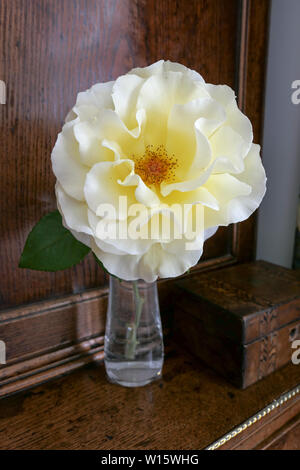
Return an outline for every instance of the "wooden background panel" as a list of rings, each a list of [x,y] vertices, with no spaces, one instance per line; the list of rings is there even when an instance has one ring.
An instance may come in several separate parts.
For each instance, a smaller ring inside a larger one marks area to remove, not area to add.
[[[263,112],[264,88],[269,24],[270,0],[242,0],[241,19],[241,41],[238,43],[240,67],[238,79],[238,104],[251,121],[253,126],[254,142],[260,144],[262,143]],[[243,262],[253,260],[255,256],[256,244],[256,225],[257,211],[252,216],[242,223],[233,226],[233,253],[237,258],[239,262]]]
[[[86,89],[96,82],[113,79],[134,66],[142,66],[163,58],[181,62],[199,71],[207,81],[234,86],[236,69],[236,39],[238,27],[238,0],[176,0],[2,0],[0,4],[0,50],[1,79],[7,83],[7,104],[0,107],[1,154],[1,184],[0,188],[1,238],[0,276],[1,280],[1,309],[30,302],[82,291],[105,283],[105,278],[91,256],[78,266],[60,273],[43,273],[17,269],[18,260],[27,235],[31,228],[42,215],[55,208],[54,179],[50,164],[50,154],[65,115],[74,102],[78,91]],[[221,229],[214,241],[210,241],[205,252],[206,259],[227,254],[232,230]]]

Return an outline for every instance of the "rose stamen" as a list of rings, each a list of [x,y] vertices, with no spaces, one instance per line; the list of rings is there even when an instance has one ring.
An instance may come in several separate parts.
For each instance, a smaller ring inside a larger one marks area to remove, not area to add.
[[[158,185],[164,182],[170,182],[174,181],[175,175],[175,170],[178,166],[178,162],[174,155],[169,155],[162,144],[154,149],[152,145],[148,145],[143,155],[139,157],[133,155],[133,159],[135,162],[135,173],[141,177],[145,184],[150,185]]]

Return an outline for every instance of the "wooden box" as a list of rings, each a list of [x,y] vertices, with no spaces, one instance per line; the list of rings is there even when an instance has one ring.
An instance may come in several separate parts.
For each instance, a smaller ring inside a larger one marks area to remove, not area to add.
[[[294,351],[292,345],[295,340],[300,338],[300,272],[287,269],[261,261],[238,265],[194,276],[178,282],[178,298],[175,309],[176,332],[182,343],[194,354],[216,371],[223,375],[240,388],[245,388],[290,362]]]

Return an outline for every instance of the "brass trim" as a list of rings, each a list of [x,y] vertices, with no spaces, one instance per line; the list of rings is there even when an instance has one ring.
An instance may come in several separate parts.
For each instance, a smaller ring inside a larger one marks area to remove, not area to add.
[[[300,392],[300,383],[299,385],[282,395],[277,399],[276,399],[264,408],[254,415],[226,434],[222,437],[205,448],[205,450],[215,450],[217,449],[236,436],[247,429],[258,421],[263,418],[295,396]]]

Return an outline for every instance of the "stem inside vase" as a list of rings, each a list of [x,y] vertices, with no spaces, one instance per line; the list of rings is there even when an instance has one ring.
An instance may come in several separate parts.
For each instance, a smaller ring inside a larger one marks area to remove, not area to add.
[[[136,347],[138,343],[137,338],[137,329],[138,329],[142,312],[144,301],[140,294],[138,285],[137,281],[132,281],[133,287],[135,306],[135,317],[133,322],[128,325],[127,333],[128,333],[125,351],[125,358],[132,360],[135,358],[136,351]]]
[[[110,285],[105,340],[105,366],[109,380],[118,384],[131,387],[144,385],[160,377],[163,363],[163,339],[156,283],[146,283],[142,281],[122,281],[110,276]]]

